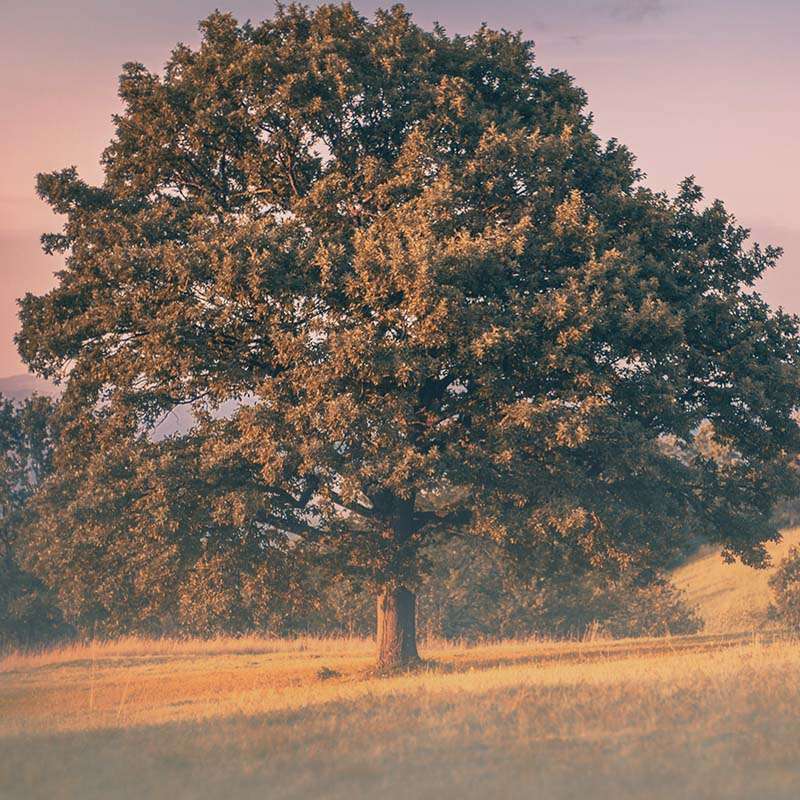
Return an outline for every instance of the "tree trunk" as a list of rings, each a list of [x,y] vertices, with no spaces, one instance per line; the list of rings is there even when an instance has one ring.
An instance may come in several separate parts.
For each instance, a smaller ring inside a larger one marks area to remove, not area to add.
[[[378,597],[377,606],[378,669],[385,670],[400,668],[411,665],[419,661],[416,643],[416,595],[404,587],[399,587],[392,589],[384,589]]]

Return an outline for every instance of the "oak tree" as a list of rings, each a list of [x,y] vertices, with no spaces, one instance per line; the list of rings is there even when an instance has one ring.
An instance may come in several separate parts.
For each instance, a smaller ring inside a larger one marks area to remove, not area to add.
[[[348,4],[280,7],[273,18],[254,26],[217,12],[203,22],[199,47],[176,46],[162,74],[128,63],[120,78],[121,111],[103,160],[103,183],[90,186],[71,168],[39,177],[39,192],[66,221],[61,232],[43,237],[45,250],[67,255],[56,289],[22,299],[19,350],[33,371],[67,380],[65,405],[77,422],[94,418],[144,431],[179,403],[196,409],[204,469],[221,474],[233,463],[238,475],[214,501],[271,541],[307,542],[336,570],[370,583],[378,598],[379,663],[387,667],[416,660],[414,593],[426,541],[456,534],[489,537],[511,558],[542,570],[590,570],[666,552],[687,532],[722,544],[728,554],[757,562],[775,531],[768,520],[772,502],[795,487],[788,455],[798,449],[798,320],[768,307],[752,287],[780,252],[747,245],[748,234],[718,202],[705,204],[698,186],[688,178],[673,197],[646,189],[629,150],[594,134],[585,95],[566,73],[538,68],[531,44],[517,34],[482,27],[470,37],[419,28],[400,5],[367,19]],[[737,457],[719,464],[692,445],[703,420]],[[220,419],[215,410],[232,400],[238,409]]]

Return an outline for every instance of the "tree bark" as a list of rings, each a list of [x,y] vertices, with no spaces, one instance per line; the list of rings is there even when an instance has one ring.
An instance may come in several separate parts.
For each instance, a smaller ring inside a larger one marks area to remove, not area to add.
[[[420,661],[416,644],[416,594],[401,586],[394,588],[386,588],[379,594],[377,604],[377,622],[378,668],[382,670],[388,670],[406,667]]]

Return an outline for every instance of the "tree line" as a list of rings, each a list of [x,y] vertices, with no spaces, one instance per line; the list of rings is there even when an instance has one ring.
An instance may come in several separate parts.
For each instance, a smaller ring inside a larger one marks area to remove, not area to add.
[[[309,559],[293,553],[271,577],[258,570],[264,557],[233,543],[209,556],[208,547],[193,547],[192,518],[179,536],[174,531],[155,542],[134,516],[125,513],[126,493],[118,490],[123,472],[131,469],[132,458],[98,471],[96,458],[90,467],[78,466],[69,495],[52,491],[56,412],[52,400],[37,397],[18,403],[0,401],[0,480],[2,488],[0,647],[33,646],[79,637],[137,634],[155,636],[213,636],[252,633],[374,636],[375,630],[374,597],[357,580],[326,570],[320,558]],[[649,564],[618,574],[526,574],[510,569],[490,542],[463,537],[431,544],[427,551],[428,573],[419,586],[418,628],[425,638],[476,640],[532,636],[583,636],[590,628],[615,636],[679,634],[699,631],[701,622],[670,583]],[[80,523],[82,511],[75,507],[67,529],[63,513],[54,527],[46,507],[67,505],[84,491],[96,503],[98,486],[114,497],[114,512],[123,522],[113,531],[113,544]],[[151,479],[164,489],[160,502],[169,501],[184,490],[185,465],[175,469],[170,483],[163,458]],[[168,521],[184,518],[186,513],[170,502],[164,507],[148,506],[146,513]],[[153,463],[156,450],[167,451],[170,443],[155,443],[140,463]],[[203,502],[199,494],[192,494],[193,503]],[[111,547],[123,555],[114,560]]]

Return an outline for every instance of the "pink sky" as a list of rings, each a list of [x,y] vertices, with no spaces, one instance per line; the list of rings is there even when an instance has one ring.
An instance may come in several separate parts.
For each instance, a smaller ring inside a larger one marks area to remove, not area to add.
[[[420,25],[439,20],[450,32],[470,32],[484,20],[496,28],[520,29],[536,42],[539,63],[567,69],[588,92],[599,135],[616,137],[634,150],[652,188],[672,190],[686,174],[694,174],[709,196],[720,197],[760,241],[785,247],[782,264],[765,280],[762,289],[769,302],[800,313],[800,224],[796,194],[800,185],[800,2],[796,0],[694,0],[495,0],[491,2],[407,2]],[[75,164],[85,179],[99,181],[98,157],[111,135],[110,115],[117,110],[116,79],[121,63],[134,59],[158,70],[176,41],[196,42],[196,22],[218,6],[242,19],[261,19],[273,13],[271,3],[165,0],[118,3],[105,0],[6,0],[0,7],[0,315],[0,377],[25,371],[11,340],[17,327],[15,299],[27,291],[42,292],[49,288],[60,262],[39,252],[38,236],[59,226],[33,190],[35,173]],[[355,3],[364,14],[372,14],[376,3]]]

